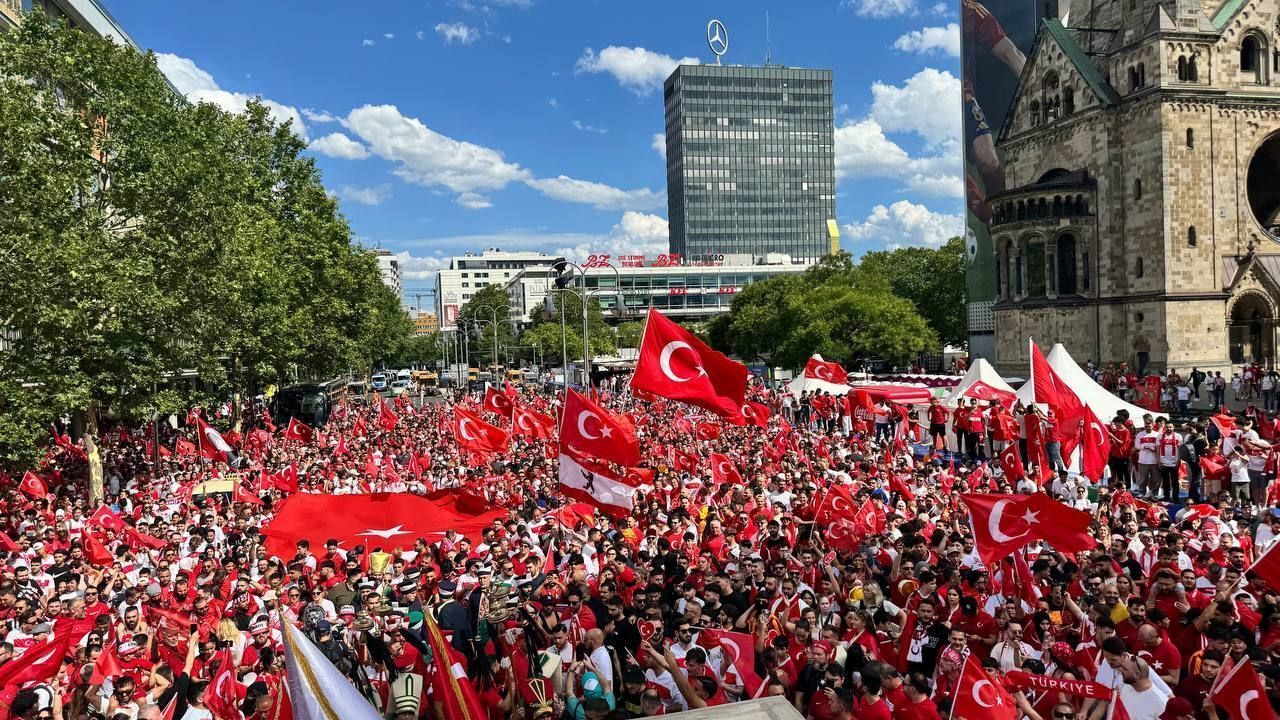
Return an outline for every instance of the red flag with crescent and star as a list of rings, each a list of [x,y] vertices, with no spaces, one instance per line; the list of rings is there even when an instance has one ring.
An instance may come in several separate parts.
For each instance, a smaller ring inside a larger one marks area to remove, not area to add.
[[[512,423],[512,435],[548,440],[555,437],[556,427],[555,418],[536,412],[521,404],[517,403],[513,405]]]
[[[700,407],[723,417],[738,417],[743,406],[748,372],[745,366],[712,349],[683,327],[661,315],[657,310],[650,307],[631,387],[662,397]]]
[[[626,466],[639,465],[641,457],[633,426],[628,419],[613,414],[570,387],[566,394],[559,432],[560,447],[567,447],[579,454],[584,454]]]
[[[484,410],[498,415],[504,418],[510,417],[513,411],[515,404],[512,395],[506,393],[499,390],[486,382],[483,406]]]
[[[752,426],[765,428],[771,415],[770,407],[762,403],[746,400],[743,404],[737,417],[729,416],[725,418],[727,422],[739,426]]]
[[[727,483],[737,485],[742,485],[742,479],[737,469],[731,460],[725,455],[717,453],[711,453],[710,458],[713,481],[717,487]]]
[[[959,496],[969,509],[976,549],[984,564],[992,565],[1005,556],[1037,539],[1046,541],[1057,551],[1067,553],[1089,549],[1096,546],[1096,540],[1090,535],[1091,519],[1089,513],[1071,508],[1041,492],[1029,495],[967,494]]]
[[[380,399],[378,414],[378,423],[381,428],[388,431],[392,430],[398,425],[399,417],[386,402]]]
[[[32,471],[29,470],[24,473],[22,480],[20,481],[19,488],[23,493],[34,499],[40,499],[45,498],[48,494],[48,490],[44,481]]]
[[[477,452],[506,452],[508,443],[508,433],[501,429],[487,422],[474,413],[462,407],[455,407],[453,427],[455,436],[461,447],[467,450]]]
[[[1247,659],[1236,664],[1227,672],[1225,677],[1218,680],[1210,691],[1210,696],[1214,703],[1226,710],[1232,720],[1275,720],[1275,714],[1269,702],[1266,690],[1251,661]]]
[[[804,372],[804,377],[816,379],[835,384],[847,384],[847,371],[838,363],[823,360],[820,355],[815,355],[808,360]]]
[[[1086,477],[1096,481],[1100,480],[1109,460],[1111,447],[1110,434],[1092,410],[1086,406],[1083,410],[1084,414],[1084,428],[1081,443],[1081,470]]]
[[[1017,720],[1018,710],[1013,697],[998,680],[994,680],[975,660],[972,654],[966,657],[961,675],[958,681],[953,699],[953,716],[967,719],[982,718],[986,720]]]
[[[853,522],[857,521],[857,508],[848,488],[842,485],[833,485],[823,498],[813,520],[820,526],[842,519]]]
[[[735,685],[734,679],[740,680],[747,698],[753,699],[759,697],[765,686],[763,680],[755,671],[755,638],[747,633],[733,632],[709,628],[705,628],[698,633],[698,644],[708,651],[719,646],[729,662],[723,669],[725,683]]]
[[[284,434],[285,439],[294,440],[308,444],[312,441],[314,434],[313,429],[304,423],[294,417],[290,417],[288,425]]]
[[[199,454],[208,459],[230,463],[234,456],[234,452],[229,444],[219,432],[207,424],[200,416],[193,416],[196,427],[197,446]]]

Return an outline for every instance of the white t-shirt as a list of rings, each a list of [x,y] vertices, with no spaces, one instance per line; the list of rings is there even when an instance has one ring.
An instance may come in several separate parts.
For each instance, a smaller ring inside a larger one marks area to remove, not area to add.
[[[1138,463],[1141,465],[1153,465],[1157,463],[1157,450],[1159,442],[1159,434],[1148,430],[1144,430],[1139,432],[1135,439],[1135,445],[1138,450]]]
[[[1154,685],[1146,690],[1138,691],[1128,684],[1123,684],[1119,689],[1119,696],[1130,720],[1157,720],[1163,713],[1168,700],[1172,695]]]

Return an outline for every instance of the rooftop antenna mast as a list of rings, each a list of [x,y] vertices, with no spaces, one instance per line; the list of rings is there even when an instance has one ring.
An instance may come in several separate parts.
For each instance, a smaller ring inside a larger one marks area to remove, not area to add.
[[[771,52],[770,29],[769,13],[766,9],[766,52],[765,65],[767,66],[771,64]]]

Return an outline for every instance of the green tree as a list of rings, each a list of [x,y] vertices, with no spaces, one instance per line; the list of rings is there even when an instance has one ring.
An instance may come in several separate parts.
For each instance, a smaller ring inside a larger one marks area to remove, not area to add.
[[[643,335],[644,323],[641,321],[627,321],[615,327],[616,345],[621,348],[638,348]]]
[[[499,351],[515,343],[509,320],[509,300],[501,285],[490,285],[477,291],[459,310],[457,324],[459,331],[469,333],[469,346],[473,365],[493,362],[494,320],[496,318]]]
[[[963,237],[954,237],[937,249],[912,247],[866,253],[861,259],[857,270],[860,275],[884,278],[893,294],[912,302],[943,343],[963,348],[967,341],[967,306],[965,290],[965,246]]]
[[[573,329],[581,339],[582,315],[582,305],[577,295],[569,292],[555,292],[554,297],[550,294],[531,314],[533,327],[537,327],[546,324],[559,326],[561,319],[561,303],[563,303],[563,316],[565,324]],[[593,354],[611,354],[616,352],[617,344],[615,331],[606,321],[598,298],[593,297],[588,300],[587,313],[587,326]]]
[[[175,411],[205,397],[168,384],[174,372],[192,368],[216,394],[239,393],[291,374],[330,376],[396,353],[412,328],[407,316],[380,279],[375,258],[352,243],[350,230],[290,126],[274,124],[262,104],[251,102],[244,114],[230,115],[209,104],[192,105],[174,94],[150,56],[68,27],[36,12],[18,29],[0,36],[0,245],[0,328],[8,341],[0,365],[0,455],[22,461],[36,454],[44,433],[30,431],[67,412],[91,442],[104,413],[128,419]]]
[[[561,328],[558,324],[544,323],[525,330],[520,337],[521,344],[535,347],[545,363],[553,366],[563,364],[564,357]],[[563,341],[567,346],[568,358],[570,362],[580,362],[582,357],[582,347],[580,331],[570,326],[563,336]]]

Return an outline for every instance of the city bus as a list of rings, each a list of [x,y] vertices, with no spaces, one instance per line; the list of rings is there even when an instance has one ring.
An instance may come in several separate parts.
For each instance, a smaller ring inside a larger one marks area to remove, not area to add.
[[[294,417],[312,427],[316,427],[325,423],[331,413],[347,396],[349,383],[346,377],[323,382],[309,382],[299,383],[279,390],[273,399],[275,407],[274,416],[276,424],[282,427],[286,426],[290,418]]]

